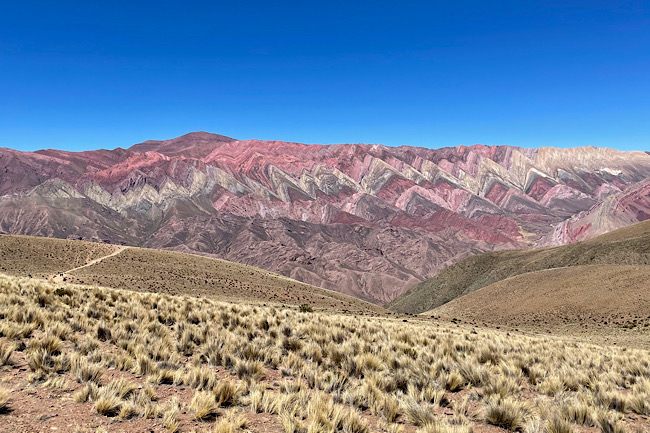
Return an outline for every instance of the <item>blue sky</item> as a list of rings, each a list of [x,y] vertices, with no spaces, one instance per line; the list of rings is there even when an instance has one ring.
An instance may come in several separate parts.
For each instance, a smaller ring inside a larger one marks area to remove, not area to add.
[[[641,1],[390,1],[264,2],[128,1],[0,1],[0,146],[22,149],[57,148],[73,150],[124,147],[149,139],[166,139],[199,129],[240,138],[274,139],[312,143],[374,143],[436,147],[474,144],[567,147],[590,145],[650,151],[650,3]]]

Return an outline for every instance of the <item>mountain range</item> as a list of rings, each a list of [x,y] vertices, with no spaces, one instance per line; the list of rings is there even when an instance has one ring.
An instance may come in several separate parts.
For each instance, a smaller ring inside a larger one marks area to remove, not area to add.
[[[123,149],[70,152],[52,149],[29,152],[0,148],[0,232],[102,242],[194,253],[257,266],[313,285],[342,292],[377,304],[389,302],[416,284],[435,275],[445,267],[480,252],[559,245],[579,241],[650,217],[650,154],[589,147],[567,149],[477,145],[436,149],[357,144],[313,145],[276,141],[240,140],[199,131],[166,141],[148,141]]]

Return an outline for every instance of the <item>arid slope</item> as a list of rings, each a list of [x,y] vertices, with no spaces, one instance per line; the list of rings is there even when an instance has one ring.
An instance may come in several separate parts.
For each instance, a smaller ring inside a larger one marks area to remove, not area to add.
[[[298,305],[308,303],[311,307],[366,313],[384,311],[381,307],[335,292],[308,285],[286,277],[246,265],[189,254],[140,248],[115,246],[90,242],[63,240],[24,236],[0,235],[0,272],[12,275],[48,278],[58,281],[150,292],[209,297],[214,299],[238,302]]]
[[[451,301],[424,314],[453,318],[478,324],[487,324],[518,328],[555,334],[571,334],[583,337],[588,340],[616,344],[624,344],[634,341],[647,347],[650,336],[650,265],[584,265],[530,272],[503,280]]]
[[[0,273],[18,276],[25,276],[39,278],[46,278],[69,269],[84,265],[89,262],[108,255],[116,251],[118,247],[113,245],[79,241],[71,241],[39,237],[7,235],[0,235]]]
[[[443,270],[435,277],[417,285],[389,304],[388,308],[394,311],[408,313],[420,313],[434,308],[487,286],[509,278],[508,284],[514,284],[511,277],[549,269],[590,265],[624,265],[643,266],[650,265],[650,221],[645,221],[589,240],[559,247],[547,248],[524,251],[511,251],[482,254],[468,258]],[[648,288],[648,279],[637,279],[636,284],[641,288]],[[525,281],[533,281],[539,277],[542,284],[541,276],[547,274],[541,274],[537,277],[531,276]],[[588,279],[597,286],[598,280]],[[588,283],[578,287],[590,288]],[[569,268],[568,273],[574,272]]]

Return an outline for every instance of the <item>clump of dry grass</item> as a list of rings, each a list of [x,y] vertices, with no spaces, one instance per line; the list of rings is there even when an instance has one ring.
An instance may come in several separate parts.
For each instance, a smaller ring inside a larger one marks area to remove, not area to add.
[[[427,404],[420,404],[416,399],[410,399],[405,402],[403,410],[407,417],[411,423],[417,426],[422,426],[434,421],[435,417],[434,412],[434,406]]]
[[[556,415],[546,421],[545,426],[546,433],[573,433],[573,429],[571,425],[567,420],[556,414]]]
[[[42,384],[42,387],[47,388],[52,390],[63,391],[70,389],[67,379],[64,377],[56,375],[49,375]]]
[[[606,412],[601,412],[598,416],[598,425],[600,428],[601,433],[626,433],[626,430],[617,417],[612,416]]]
[[[4,413],[8,411],[8,404],[10,393],[10,391],[4,388],[0,388],[0,413]]]
[[[96,401],[94,406],[96,410],[99,414],[104,415],[109,417],[113,417],[118,415],[121,409],[122,405],[122,401],[117,397],[113,395],[103,395],[98,397]]]
[[[0,366],[8,365],[12,364],[10,359],[12,354],[16,348],[16,344],[11,343],[0,342]]]
[[[197,391],[191,401],[189,406],[194,412],[194,419],[203,420],[214,418],[218,415],[219,411],[215,399],[215,397],[212,393],[203,391]]]
[[[179,401],[176,396],[170,403],[168,409],[163,412],[162,416],[163,426],[171,433],[176,433],[180,428],[180,424],[178,420],[178,416],[180,412],[180,405]]]
[[[471,427],[462,425],[460,426],[452,426],[448,424],[443,421],[436,419],[424,425],[415,432],[418,433],[472,433]]]
[[[96,399],[98,392],[98,387],[93,383],[89,383],[75,391],[72,395],[73,400],[79,403],[83,403],[87,401]]]
[[[213,394],[215,399],[218,406],[225,407],[236,405],[239,397],[243,391],[239,387],[228,381],[224,381],[219,383],[213,390]]]
[[[78,382],[90,382],[99,383],[103,373],[101,366],[88,363],[87,358],[74,354],[71,359],[71,372],[76,378]]]
[[[509,398],[493,398],[487,402],[484,409],[485,413],[485,421],[490,424],[512,431],[522,429],[525,425],[527,420],[530,416],[530,409],[527,404],[517,400]]]

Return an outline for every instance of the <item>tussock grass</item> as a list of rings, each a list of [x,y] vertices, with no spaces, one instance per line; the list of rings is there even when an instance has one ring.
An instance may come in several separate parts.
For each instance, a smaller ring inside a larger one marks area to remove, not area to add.
[[[66,285],[57,295],[51,285],[40,281],[0,277],[0,359],[4,372],[16,368],[12,363],[24,356],[31,383],[109,417],[119,417],[124,424],[135,418],[153,420],[170,432],[191,431],[195,419],[208,431],[241,431],[247,417],[270,417],[287,432],[367,432],[376,427],[389,432],[405,431],[469,433],[473,426],[488,424],[526,433],[567,433],[581,426],[617,433],[633,423],[634,416],[647,421],[650,390],[650,366],[648,352],[627,348],[605,348],[546,337],[529,337],[518,334],[459,326],[318,312],[302,313],[295,308],[227,304],[212,300]],[[172,399],[181,394],[185,400]]]
[[[451,426],[443,421],[436,419],[426,424],[416,431],[416,433],[471,433],[472,431],[470,427],[466,426]]]
[[[557,415],[546,421],[545,429],[547,433],[573,433],[574,431],[570,423],[565,419]]]
[[[78,382],[90,382],[99,383],[103,373],[101,366],[90,364],[86,358],[79,356],[76,354],[72,356],[70,367],[71,372],[76,378]]]
[[[490,424],[512,431],[521,430],[525,425],[527,420],[530,416],[530,408],[526,404],[516,400],[508,398],[505,399],[499,398],[488,401],[485,407],[485,420]]]
[[[190,406],[189,404],[190,409],[194,411],[194,418],[200,420],[215,418],[219,412],[217,406],[214,395],[211,392],[197,391],[191,401]]]
[[[117,397],[113,395],[101,395],[96,401],[94,406],[96,410],[99,414],[104,415],[109,417],[113,417],[118,415],[122,407],[122,401]]]
[[[219,383],[213,390],[214,397],[217,405],[223,407],[231,406],[237,404],[240,395],[242,391],[239,387],[228,381],[224,381]]]
[[[8,343],[0,342],[0,366],[8,365],[12,364],[10,359],[12,354],[16,348],[16,344],[12,343]]]
[[[10,391],[4,388],[0,388],[0,413],[6,413],[9,409],[8,404],[10,393]]]
[[[169,407],[162,415],[163,426],[171,433],[176,433],[180,428],[180,424],[178,420],[178,416],[180,411],[180,403],[178,398],[174,398],[170,403]]]

